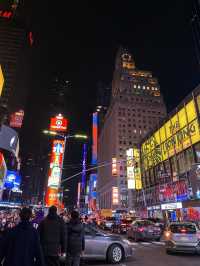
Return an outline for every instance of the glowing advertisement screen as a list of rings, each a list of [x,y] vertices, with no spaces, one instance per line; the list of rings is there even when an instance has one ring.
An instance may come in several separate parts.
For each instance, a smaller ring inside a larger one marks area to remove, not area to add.
[[[112,204],[114,205],[118,205],[119,203],[119,191],[118,187],[112,187]]]
[[[21,177],[18,172],[14,171],[11,171],[7,170],[4,186],[6,189],[10,189],[14,191],[18,191],[20,187],[21,181]]]
[[[62,170],[62,165],[64,150],[64,140],[55,140],[53,141],[52,150],[50,164],[50,168],[48,182],[48,187],[58,188],[60,182]]]
[[[68,122],[69,121],[60,114],[59,115],[53,118],[51,118],[50,125],[50,130],[54,131],[63,132],[67,131]]]
[[[186,149],[192,145],[200,141],[200,137],[199,124],[197,117],[197,111],[195,107],[195,102],[192,100],[189,102],[175,114],[160,128],[148,139],[142,144],[142,160],[144,169],[146,170],[152,167],[182,151]]]
[[[97,113],[93,113],[93,127],[92,131],[93,137],[92,155],[92,164],[95,164],[93,165],[97,164],[97,146],[98,130],[98,115]]]

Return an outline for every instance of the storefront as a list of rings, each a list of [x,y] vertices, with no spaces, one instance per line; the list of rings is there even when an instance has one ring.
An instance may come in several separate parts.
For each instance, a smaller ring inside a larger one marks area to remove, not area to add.
[[[182,202],[173,202],[175,203],[171,203],[161,204],[161,207],[162,213],[164,220],[171,222],[180,221],[184,220],[183,219],[181,210],[182,208]]]
[[[156,206],[151,206],[147,207],[148,217],[149,218],[156,218],[163,219],[163,215],[162,213],[161,206],[159,205],[154,205]]]

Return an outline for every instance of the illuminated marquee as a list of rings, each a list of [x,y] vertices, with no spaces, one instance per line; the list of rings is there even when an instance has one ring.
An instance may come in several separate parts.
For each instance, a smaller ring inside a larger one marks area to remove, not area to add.
[[[199,125],[194,101],[192,100],[188,103],[170,119],[157,131],[146,141],[142,145],[142,157],[143,165],[146,170],[171,157],[175,154],[180,152],[194,144],[200,141],[200,136]]]
[[[60,113],[59,115],[53,118],[51,118],[50,126],[50,130],[54,131],[58,131],[59,132],[63,131],[63,132],[67,130],[68,122],[68,120],[64,118]]]
[[[4,78],[1,66],[0,64],[0,96],[1,96],[4,84]]]

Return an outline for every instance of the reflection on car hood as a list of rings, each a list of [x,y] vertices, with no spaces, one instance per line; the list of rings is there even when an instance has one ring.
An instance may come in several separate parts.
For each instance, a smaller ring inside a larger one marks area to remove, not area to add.
[[[115,240],[116,241],[122,241],[122,240],[121,236],[110,234],[99,231],[100,234],[102,234],[102,236],[108,238],[113,241]]]

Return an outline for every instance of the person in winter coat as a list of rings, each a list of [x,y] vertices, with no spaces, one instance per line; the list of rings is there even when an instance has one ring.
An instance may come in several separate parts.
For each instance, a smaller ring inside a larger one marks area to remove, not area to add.
[[[39,240],[39,237],[37,232],[30,222],[32,214],[31,210],[28,208],[23,208],[20,213],[20,217],[21,221],[17,226],[7,231],[1,243],[0,250],[0,264],[4,266],[44,266],[44,261],[42,251]]]
[[[83,252],[84,252],[85,246],[84,230],[84,226],[81,222],[80,219],[79,214],[77,211],[73,211],[71,214],[71,218],[68,224],[67,225],[67,265],[72,266],[79,266],[80,264],[80,257]]]
[[[42,247],[44,253],[46,266],[54,266],[60,265],[59,262],[59,255],[64,255],[66,251],[66,238],[65,231],[66,233],[64,221],[57,215],[57,209],[54,205],[49,208],[49,212],[47,216],[39,225],[38,230]]]

